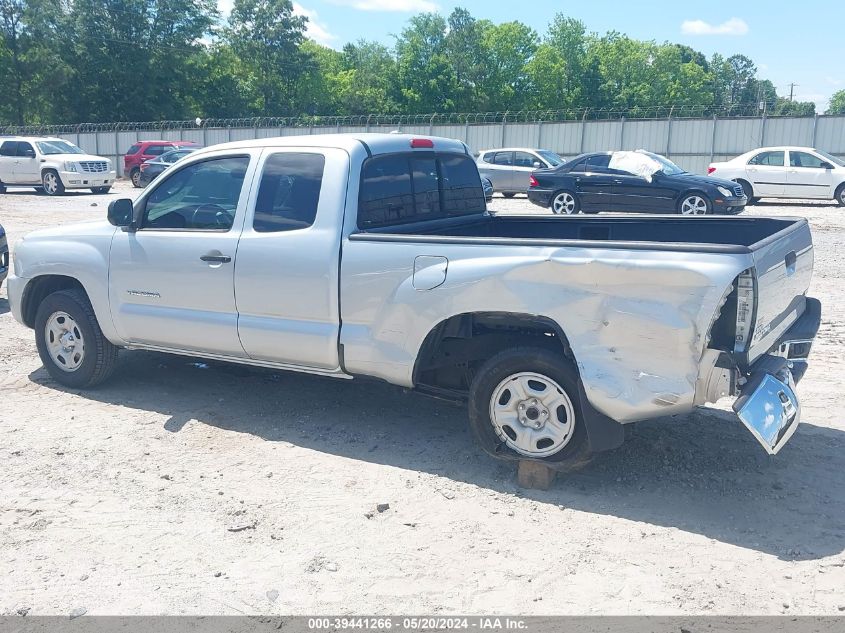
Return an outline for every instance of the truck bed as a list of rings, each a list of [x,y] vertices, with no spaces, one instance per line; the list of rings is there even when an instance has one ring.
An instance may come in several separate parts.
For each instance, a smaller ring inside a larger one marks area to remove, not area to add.
[[[733,253],[750,253],[783,236],[807,221],[800,218],[779,218],[644,216],[640,217],[622,216],[549,216],[523,215],[501,216],[485,215],[415,223],[374,229],[358,233],[368,237],[387,236],[412,241],[486,242],[505,241],[510,244],[524,240],[529,244],[558,243],[564,241],[573,247],[598,242],[604,248],[697,251]]]

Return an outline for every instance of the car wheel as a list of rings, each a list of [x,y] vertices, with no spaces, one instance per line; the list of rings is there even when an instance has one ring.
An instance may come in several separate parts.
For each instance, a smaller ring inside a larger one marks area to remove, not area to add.
[[[56,196],[64,194],[65,190],[64,186],[58,174],[55,170],[45,170],[42,175],[42,189],[47,195]]]
[[[109,186],[104,186],[102,187],[95,187],[91,189],[92,193],[97,194],[106,194],[110,191],[111,187]]]
[[[741,186],[744,193],[747,199],[747,204],[753,204],[756,199],[754,198],[753,193],[753,189],[750,183],[744,180],[738,180],[734,182],[737,182]]]
[[[586,462],[589,456],[586,430],[580,410],[577,369],[573,363],[560,354],[536,347],[518,347],[495,354],[478,371],[472,383],[469,396],[469,418],[474,435],[485,451],[496,457],[507,459],[532,459],[554,464],[556,468],[573,468]]]
[[[132,183],[135,188],[141,188],[140,175],[140,170],[136,169],[131,171],[130,175],[130,179]]]
[[[840,206],[845,206],[845,183],[840,184],[835,193],[835,199],[836,203]]]
[[[712,206],[708,198],[703,194],[695,192],[684,196],[679,205],[678,209],[680,214],[685,215],[705,215],[711,212]]]
[[[556,193],[552,199],[550,206],[553,213],[558,214],[577,214],[580,210],[580,202],[575,193],[565,190]]]
[[[6,188],[4,184],[2,183],[0,183],[0,194],[5,194],[6,192]]]
[[[106,339],[100,328],[90,302],[83,291],[75,289],[56,291],[47,296],[38,307],[35,320],[36,343],[42,363],[52,378],[65,386],[76,388],[92,387],[106,380],[112,373],[116,364],[118,348]]]
[[[516,194],[512,192],[503,192],[502,195],[506,198],[513,198]]]

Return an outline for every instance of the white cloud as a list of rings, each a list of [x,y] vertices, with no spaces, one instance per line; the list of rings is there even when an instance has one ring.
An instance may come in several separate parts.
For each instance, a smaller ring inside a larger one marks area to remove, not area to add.
[[[295,1],[293,4],[293,14],[297,16],[302,16],[308,19],[305,32],[305,36],[325,46],[330,46],[332,41],[336,40],[338,37],[330,33],[324,23],[320,22],[316,11],[307,9]]]
[[[217,2],[218,10],[222,18],[227,19],[233,7],[234,0],[218,0]]]
[[[681,25],[681,29],[682,33],[690,35],[745,35],[749,30],[747,23],[741,18],[732,17],[728,20],[718,25],[711,24],[702,20],[690,20],[684,21]]]
[[[348,6],[365,11],[417,12],[432,12],[438,10],[438,5],[430,0],[329,0],[334,4]]]

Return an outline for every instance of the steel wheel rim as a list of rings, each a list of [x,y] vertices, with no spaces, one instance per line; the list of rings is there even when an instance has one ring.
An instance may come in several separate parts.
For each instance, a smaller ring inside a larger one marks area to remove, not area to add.
[[[140,172],[135,171],[131,177],[133,185],[138,186],[140,183]]]
[[[573,195],[567,192],[562,192],[555,197],[553,201],[553,212],[557,214],[573,214],[575,210],[575,199]]]
[[[682,215],[701,215],[706,214],[707,208],[706,200],[699,196],[689,196],[682,202],[681,211]]]
[[[58,184],[56,175],[51,172],[45,174],[43,178],[43,186],[45,191],[50,195],[55,194],[58,188]]]
[[[490,403],[490,418],[497,436],[510,448],[521,455],[538,458],[550,456],[562,450],[573,438],[575,426],[575,411],[569,395],[551,378],[535,372],[521,372],[506,377],[493,391]]]
[[[53,363],[60,369],[69,373],[77,371],[84,361],[84,340],[81,330],[75,321],[68,313],[61,311],[56,311],[46,321],[44,334],[47,350]]]

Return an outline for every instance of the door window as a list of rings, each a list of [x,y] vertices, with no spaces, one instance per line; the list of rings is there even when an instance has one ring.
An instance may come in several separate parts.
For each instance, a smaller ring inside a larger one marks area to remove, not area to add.
[[[0,147],[0,156],[4,156],[11,157],[16,156],[18,141],[4,141]]]
[[[150,145],[144,153],[146,155],[157,156],[162,154],[173,149],[171,146],[163,145]]]
[[[805,152],[789,151],[790,161],[790,167],[815,168],[822,168],[822,165],[825,161],[814,155]]]
[[[773,166],[784,166],[784,151],[766,151],[758,154],[751,158],[748,163],[750,165]]]
[[[526,152],[514,152],[514,166],[519,167],[530,168],[534,168],[534,162],[541,163],[538,157]]]
[[[512,160],[512,152],[497,152],[493,159],[493,163],[499,165],[511,166],[513,161]]]
[[[34,156],[35,152],[33,147],[30,143],[26,142],[19,142],[17,149],[17,156],[20,157]]]
[[[138,152],[140,148],[140,145],[136,144],[135,144],[128,149],[126,153],[128,155],[132,155]]]
[[[142,224],[142,229],[175,229],[228,231],[232,226],[250,158],[243,156],[211,159],[189,165],[170,175],[155,188],[147,199]]]
[[[265,163],[256,203],[253,225],[254,230],[258,232],[277,232],[305,228],[313,224],[316,216],[324,171],[325,159],[322,154],[310,153],[277,153],[268,157]]]

